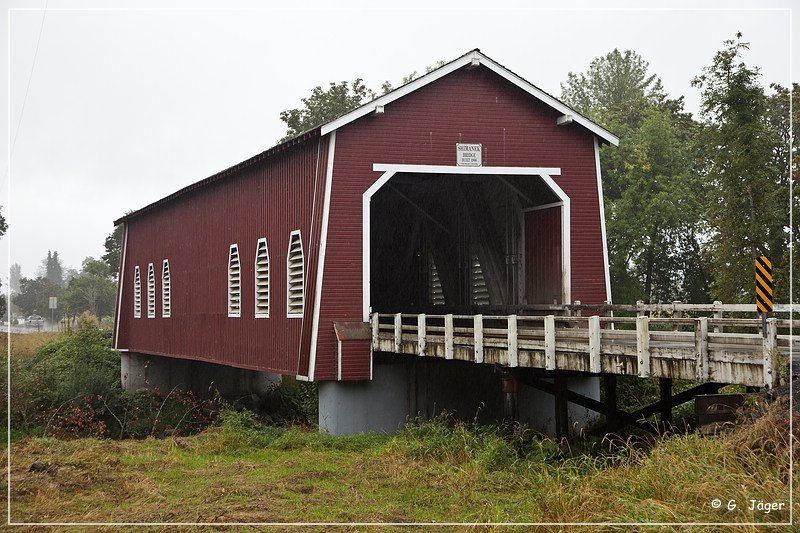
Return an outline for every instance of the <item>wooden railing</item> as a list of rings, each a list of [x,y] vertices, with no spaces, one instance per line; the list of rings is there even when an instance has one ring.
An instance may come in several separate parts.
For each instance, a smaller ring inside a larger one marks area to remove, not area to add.
[[[771,387],[777,383],[775,369],[784,367],[784,357],[790,350],[790,335],[778,334],[792,325],[790,320],[771,318],[766,321],[766,331],[761,331],[762,323],[760,319],[702,317],[696,318],[635,316],[637,317],[530,315],[376,314],[371,316],[372,350],[519,367],[666,378]]]

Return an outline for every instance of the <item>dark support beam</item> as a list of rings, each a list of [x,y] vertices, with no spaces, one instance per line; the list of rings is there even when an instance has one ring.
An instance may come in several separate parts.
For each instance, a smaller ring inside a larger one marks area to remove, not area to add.
[[[519,420],[518,405],[518,381],[512,373],[508,372],[504,372],[501,378],[502,384],[502,390],[504,398],[504,419],[510,432],[513,432],[513,429],[517,424]]]
[[[567,437],[569,433],[568,404],[567,393],[568,395],[567,383],[567,379],[564,374],[555,375],[553,387],[554,398],[556,439],[561,439]]]
[[[660,403],[663,405],[660,414],[660,419],[663,424],[672,424],[672,407],[669,402],[672,395],[672,378],[659,378]]]
[[[394,192],[419,212],[426,218],[436,225],[438,228],[448,234],[450,234],[450,230],[442,223],[422,207],[394,186],[390,184],[386,187]]]
[[[523,381],[528,385],[542,391],[553,395],[556,403],[556,429],[558,438],[559,420],[559,396],[567,401],[607,416],[607,430],[613,430],[630,425],[634,425],[643,429],[653,429],[646,424],[640,424],[639,421],[692,400],[696,396],[702,394],[715,394],[725,384],[715,383],[705,383],[679,393],[633,412],[622,411],[616,407],[616,386],[609,386],[606,380],[606,403],[585,396],[573,391],[568,390],[563,384],[566,380],[563,373],[554,377],[554,382],[550,383],[539,378],[530,378]],[[611,398],[614,403],[609,402],[609,393],[613,390]],[[605,375],[604,379],[612,376]],[[616,376],[613,376],[615,382]]]
[[[603,374],[603,382],[605,397],[605,408],[606,424],[610,430],[615,430],[618,426],[619,422],[617,414],[618,409],[617,404],[617,376],[613,374]]]

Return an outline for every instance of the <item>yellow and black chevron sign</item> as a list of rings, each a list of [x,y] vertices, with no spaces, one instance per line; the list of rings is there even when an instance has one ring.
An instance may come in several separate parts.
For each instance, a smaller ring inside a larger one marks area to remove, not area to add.
[[[768,313],[773,311],[773,287],[772,264],[770,259],[766,256],[760,256],[755,258],[756,300],[757,310],[762,313]]]

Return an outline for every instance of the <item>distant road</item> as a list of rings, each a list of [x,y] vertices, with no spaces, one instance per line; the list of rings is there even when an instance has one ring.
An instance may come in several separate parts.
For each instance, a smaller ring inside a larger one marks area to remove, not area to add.
[[[0,325],[0,332],[6,333],[19,334],[24,334],[42,332],[57,332],[58,330],[57,326],[48,324],[45,325],[38,329],[36,327],[18,326],[12,326]]]

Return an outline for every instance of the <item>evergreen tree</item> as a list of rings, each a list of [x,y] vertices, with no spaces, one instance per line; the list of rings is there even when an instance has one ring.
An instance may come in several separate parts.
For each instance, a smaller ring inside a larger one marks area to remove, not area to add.
[[[775,150],[780,141],[769,127],[767,119],[767,98],[759,82],[760,74],[758,67],[750,67],[741,60],[749,44],[741,41],[741,33],[735,40],[726,40],[723,49],[715,54],[711,64],[691,83],[701,89],[701,108],[704,124],[698,145],[707,184],[707,211],[711,232],[709,249],[714,279],[713,294],[716,299],[734,302],[752,302],[754,297],[753,262],[755,257],[763,254],[771,257],[776,267],[781,268],[777,263],[783,258],[787,243],[785,228],[788,196],[788,171],[775,166]]]
[[[108,235],[105,240],[104,245],[106,252],[101,259],[108,265],[110,274],[111,275],[117,278],[121,251],[123,231],[123,225],[120,225],[115,228],[113,232]]]
[[[703,194],[701,182],[694,171],[691,143],[696,127],[691,115],[683,110],[683,97],[673,100],[666,98],[660,78],[649,72],[649,64],[635,52],[615,50],[593,60],[586,72],[579,74],[569,73],[567,82],[562,85],[562,98],[575,109],[599,122],[620,137],[620,147],[604,146],[600,151],[608,238],[610,270],[613,299],[616,303],[631,303],[639,299],[650,301],[670,301],[675,299],[697,301],[707,300],[707,272],[702,267],[700,237],[703,231],[702,206],[698,200]]]
[[[11,265],[9,273],[9,278],[10,288],[12,292],[19,292],[20,288],[20,279],[22,278],[21,267],[17,262]]]

